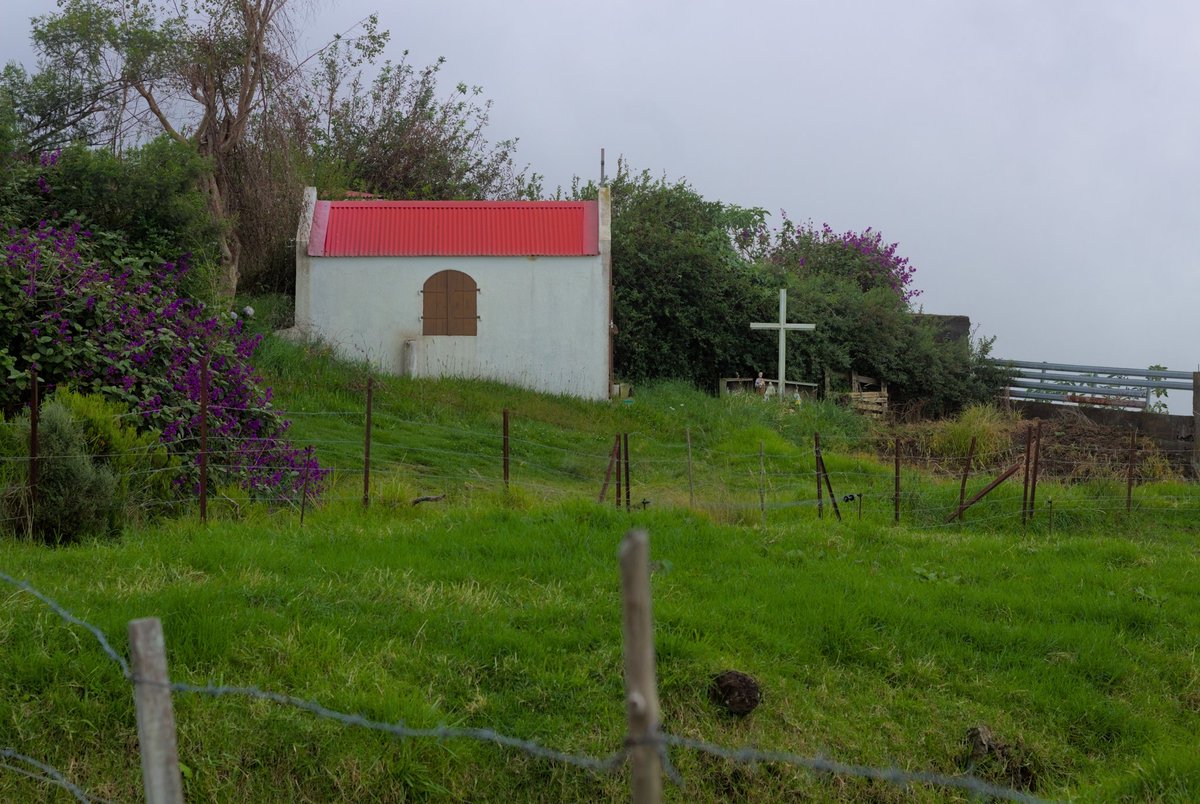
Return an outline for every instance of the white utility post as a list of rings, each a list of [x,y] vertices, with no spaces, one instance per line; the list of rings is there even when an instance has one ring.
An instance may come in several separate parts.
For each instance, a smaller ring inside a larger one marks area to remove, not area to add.
[[[787,331],[811,331],[815,329],[816,324],[796,323],[787,323],[787,292],[786,288],[780,288],[780,309],[778,322],[764,323],[751,322],[750,326],[752,330],[778,330],[778,385],[777,389],[780,400],[784,399],[786,390],[785,373],[786,358],[785,339]]]

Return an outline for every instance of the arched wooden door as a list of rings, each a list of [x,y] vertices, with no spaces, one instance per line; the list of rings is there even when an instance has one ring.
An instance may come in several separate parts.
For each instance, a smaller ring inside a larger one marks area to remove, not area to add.
[[[458,270],[445,270],[432,275],[423,285],[423,335],[436,335],[476,336],[478,319],[477,310],[478,287],[472,277]]]

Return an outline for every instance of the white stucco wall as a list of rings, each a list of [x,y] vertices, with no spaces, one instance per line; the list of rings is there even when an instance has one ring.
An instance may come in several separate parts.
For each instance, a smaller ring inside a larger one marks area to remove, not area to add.
[[[464,376],[494,379],[541,391],[598,399],[608,398],[608,289],[599,257],[308,257],[308,316],[312,332],[333,344],[342,354],[353,359],[366,358],[385,372],[418,376]],[[478,336],[422,336],[422,287],[429,277],[442,270],[459,270],[473,277],[478,287]]]

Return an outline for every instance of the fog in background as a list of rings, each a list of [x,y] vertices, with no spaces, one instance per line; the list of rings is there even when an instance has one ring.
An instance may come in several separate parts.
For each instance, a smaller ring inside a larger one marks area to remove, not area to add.
[[[1142,4],[1105,0],[1045,2],[932,0],[840,2],[621,0],[600,4],[522,0],[390,4],[348,0],[316,4],[305,18],[308,50],[375,10],[393,38],[387,56],[425,65],[445,55],[442,85],[480,84],[493,101],[489,139],[519,137],[518,160],[544,175],[548,191],[576,176],[598,178],[600,147],[606,148],[610,174],[620,153],[636,168],[687,180],[707,198],[767,209],[778,226],[781,209],[796,221],[827,222],[838,230],[876,228],[915,264],[925,312],[968,315],[981,335],[996,335],[995,356],[1139,368],[1158,363],[1189,372],[1200,367],[1195,309],[1200,303],[1196,232],[1200,205],[1200,4],[1176,0]],[[26,19],[55,9],[52,0],[6,0],[0,59],[34,66]],[[1191,412],[1190,394],[1170,392],[1172,412]]]

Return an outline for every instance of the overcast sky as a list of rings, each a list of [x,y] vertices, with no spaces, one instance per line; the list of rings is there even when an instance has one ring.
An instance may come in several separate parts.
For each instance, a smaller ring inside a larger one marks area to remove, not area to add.
[[[349,0],[319,3],[308,27],[311,45],[376,9],[392,37],[390,58],[407,48],[418,65],[445,55],[444,84],[481,84],[494,103],[490,138],[520,137],[518,159],[546,177],[547,188],[598,174],[599,150],[606,147],[611,171],[620,153],[636,168],[688,179],[706,198],[765,209],[842,230],[875,227],[915,265],[926,312],[969,315],[981,335],[996,335],[995,355],[1017,359],[1138,367],[1159,363],[1181,370],[1200,369],[1200,181],[1200,4],[1192,0],[1006,0],[804,1],[637,0],[585,3],[551,0],[463,0],[400,4]],[[6,0],[0,59],[33,63],[26,27],[16,22],[54,9],[53,0]],[[1171,392],[1172,410],[1190,412],[1190,395]]]

